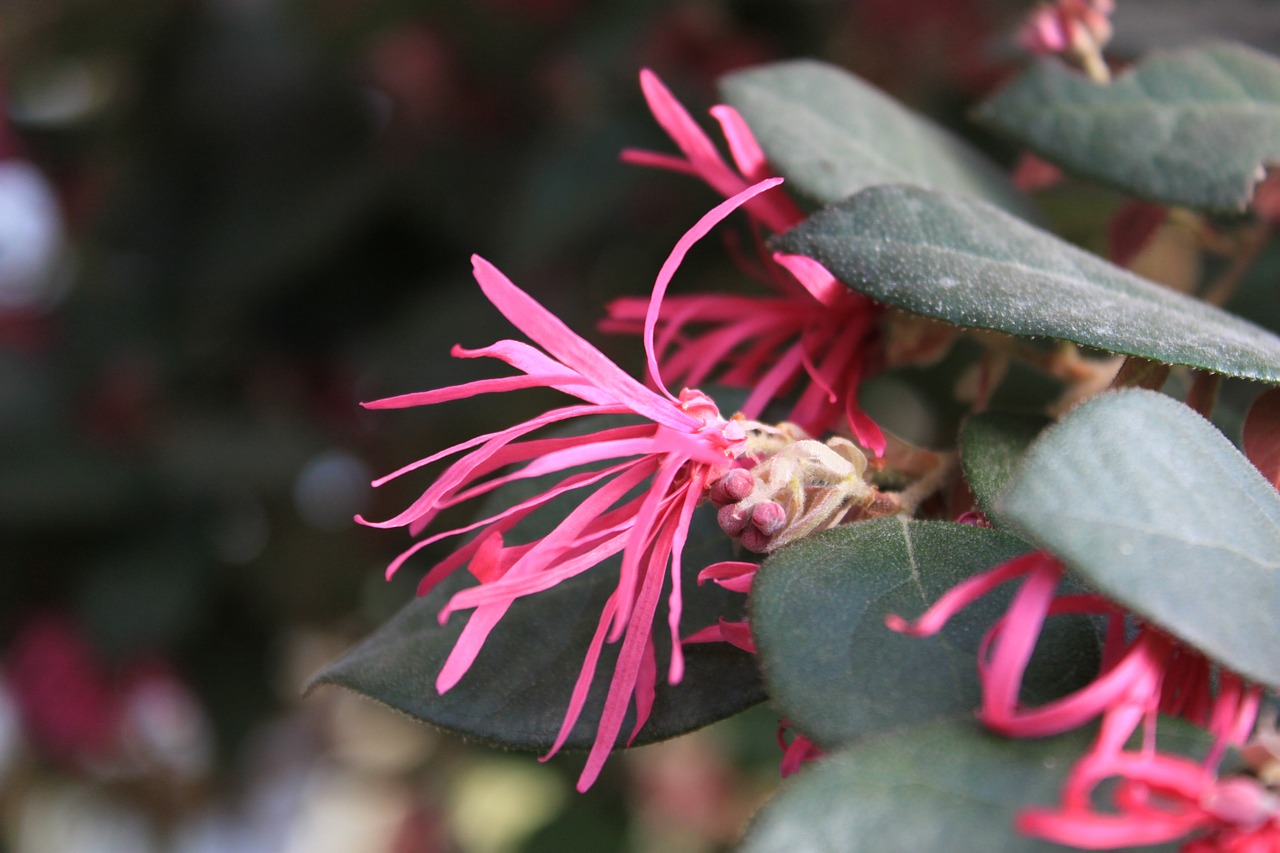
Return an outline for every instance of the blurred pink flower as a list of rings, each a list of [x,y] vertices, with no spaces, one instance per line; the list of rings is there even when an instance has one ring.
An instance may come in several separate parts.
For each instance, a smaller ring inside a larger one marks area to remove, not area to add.
[[[77,626],[67,616],[57,613],[45,613],[29,619],[18,632],[5,658],[9,686],[22,717],[24,729],[41,751],[54,761],[73,768],[79,768],[107,757],[114,747],[120,711],[120,702],[109,673]]]
[[[762,195],[743,206],[756,232],[765,279],[778,295],[765,297],[718,294],[699,294],[669,298],[659,313],[655,348],[670,376],[693,386],[709,380],[753,389],[742,411],[747,418],[758,417],[769,403],[801,388],[789,418],[814,436],[825,434],[845,418],[859,442],[880,456],[885,440],[877,425],[859,408],[855,394],[864,375],[876,368],[879,306],[847,288],[815,261],[806,257],[766,253],[762,242],[767,233],[780,233],[803,221],[804,213],[781,189]],[[621,155],[628,162],[694,175],[726,197],[772,174],[762,150],[741,115],[723,104],[710,109],[723,131],[733,162],[731,167],[692,117],[653,73],[645,70],[640,74],[641,86],[654,117],[681,151],[682,156],[630,149]],[[609,305],[605,330],[637,333],[648,309],[642,299],[622,298]]]
[[[1018,34],[1018,42],[1031,53],[1045,55],[1093,51],[1106,44],[1112,36],[1110,16],[1114,9],[1114,0],[1056,0],[1051,3],[1042,3],[1031,12]]]
[[[1098,594],[1055,594],[1066,568],[1045,552],[1033,552],[1013,559],[959,583],[912,623],[892,614],[886,621],[890,628],[920,637],[936,634],[954,614],[1003,583],[1018,578],[1024,579],[1005,613],[985,634],[977,658],[984,699],[977,716],[992,730],[1014,737],[1038,737],[1060,733],[1102,718],[1102,726],[1093,750],[1096,755],[1118,754],[1132,734],[1143,724],[1151,737],[1157,713],[1176,715],[1207,728],[1214,738],[1213,762],[1227,746],[1243,744],[1256,718],[1262,691],[1149,623],[1134,619],[1136,630],[1129,630],[1129,614]],[[1089,685],[1036,708],[1023,707],[1019,699],[1023,678],[1046,617],[1067,614],[1102,617],[1106,625],[1100,672]],[[1212,688],[1216,669],[1217,689]]]
[[[606,468],[570,474],[545,491],[478,522],[423,538],[390,564],[388,576],[416,551],[434,542],[471,531],[482,532],[426,573],[418,590],[423,594],[464,563],[482,583],[456,593],[439,615],[442,622],[455,610],[474,610],[436,681],[437,690],[448,691],[465,675],[491,631],[517,598],[546,590],[621,553],[621,579],[604,607],[551,755],[560,748],[580,717],[605,639],[622,642],[596,737],[578,786],[583,791],[593,783],[616,740],[633,697],[637,711],[633,738],[649,717],[657,675],[652,627],[668,564],[672,578],[668,620],[673,642],[667,682],[677,684],[684,673],[678,631],[681,612],[681,557],[693,512],[713,482],[733,466],[747,445],[741,418],[723,419],[711,398],[694,389],[672,396],[661,381],[654,340],[666,288],[688,249],[731,212],[781,182],[774,179],[747,186],[704,216],[678,242],[659,272],[644,318],[644,343],[653,390],[630,377],[484,260],[473,257],[475,278],[488,299],[540,348],[508,339],[478,350],[453,349],[456,358],[493,357],[514,366],[521,375],[485,380],[368,403],[369,408],[399,408],[432,404],[489,393],[539,387],[556,389],[581,401],[501,431],[480,436],[422,459],[380,480],[375,485],[465,450],[409,508],[385,522],[361,522],[383,528],[407,526],[417,534],[443,509],[486,494],[507,483],[612,460]],[[557,496],[588,487],[594,490],[549,533],[533,542],[507,546],[502,535]],[[569,438],[519,439],[543,427],[594,415],[635,415],[645,422]],[[486,479],[487,475],[513,465],[521,467]],[[627,496],[647,482],[641,495]]]
[[[1234,853],[1273,853],[1280,848],[1280,798],[1251,776],[1220,777],[1210,768],[1184,757],[1145,750],[1107,754],[1089,754],[1072,769],[1058,809],[1035,808],[1022,811],[1015,822],[1020,832],[1063,844],[1086,849],[1110,849],[1181,841],[1183,853],[1208,853],[1225,850]],[[1095,804],[1095,788],[1111,777],[1117,781],[1107,794],[1113,808],[1103,810]]]

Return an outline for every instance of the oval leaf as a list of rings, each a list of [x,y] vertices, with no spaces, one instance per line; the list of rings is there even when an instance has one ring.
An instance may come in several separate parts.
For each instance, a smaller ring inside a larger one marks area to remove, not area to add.
[[[1244,676],[1274,687],[1280,685],[1280,549],[1280,495],[1215,427],[1187,407],[1153,391],[1129,390],[1102,395],[1082,404],[1034,443],[1000,502],[1002,517],[1016,524],[1030,540],[1055,554],[1092,586]]]
[[[1280,382],[1280,338],[1238,317],[1140,278],[981,201],[906,186],[874,187],[821,211],[772,242],[778,249],[815,258],[853,289],[895,307],[962,326],[996,330],[1014,335],[1058,338],[1110,351],[1247,378]]]
[[[1000,523],[999,512],[996,500],[1010,480],[1023,454],[1038,434],[1052,421],[1041,415],[987,412],[972,416],[966,420],[961,430],[959,440],[962,464],[966,479],[983,513],[994,522]]]
[[[435,679],[467,620],[457,613],[442,627],[437,614],[455,591],[475,581],[461,570],[425,597],[412,601],[388,622],[316,676],[309,687],[336,683],[424,722],[498,746],[537,751],[549,749],[555,739],[605,601],[618,582],[619,562],[616,558],[550,590],[518,600],[491,633],[473,666],[456,686],[441,696],[435,689]],[[669,687],[664,676],[669,655],[666,630],[654,630],[660,676],[651,717],[636,738],[636,745],[667,739],[735,714],[765,699],[754,657],[725,643],[698,644],[685,647],[686,667],[682,683]],[[695,583],[696,570],[684,572],[684,634],[715,623],[718,617],[740,618],[744,598],[709,584],[700,588]],[[607,644],[600,658],[589,700],[565,748],[586,749],[592,744],[619,645]],[[685,554],[685,566],[694,569],[728,557],[728,539],[717,528],[709,507],[699,511]],[[633,711],[629,711],[618,746],[622,746],[633,725]]]
[[[751,623],[770,696],[783,715],[813,740],[830,748],[872,732],[899,729],[942,718],[970,718],[981,702],[975,660],[982,634],[1007,607],[1010,591],[990,596],[957,615],[938,636],[920,639],[897,634],[885,626],[886,614],[918,614],[958,581],[1028,550],[1027,544],[994,530],[944,522],[911,521],[895,517],[842,526],[784,548],[770,557],[755,578],[751,599]],[[1082,619],[1049,620],[1037,651],[1041,664],[1028,668],[1041,679],[1026,685],[1024,696],[1032,703],[1060,695],[1086,682],[1097,670],[1097,641],[1092,627]]]
[[[1038,213],[1027,198],[1015,189],[1005,173],[958,137],[841,68],[809,59],[771,64],[728,75],[720,80],[721,97],[743,115],[771,163],[795,190],[823,204],[835,202],[871,185],[905,183],[979,196],[1027,219],[1038,220]]]
[[[1244,211],[1266,166],[1280,161],[1280,63],[1268,55],[1240,45],[1222,43],[1170,53],[1155,53],[1108,85],[1098,84],[1056,61],[1044,60],[981,106],[976,113],[977,119],[1067,170],[1157,202],[1219,212]]]
[[[867,851],[947,851],[951,853],[1062,851],[1063,847],[1017,834],[1012,823],[1021,807],[1057,804],[1066,773],[1091,744],[1094,731],[1086,729],[1047,739],[1006,739],[987,733],[971,722],[949,722],[925,726],[849,747],[803,770],[757,813],[740,848],[741,853],[861,853]],[[1159,724],[1160,748],[1200,756],[1206,747],[1204,733],[1177,720],[1162,718]],[[1168,848],[1141,846],[1147,853]]]

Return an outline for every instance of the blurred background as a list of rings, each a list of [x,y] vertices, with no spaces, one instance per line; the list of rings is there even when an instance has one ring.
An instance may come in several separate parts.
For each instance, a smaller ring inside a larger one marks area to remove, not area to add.
[[[469,280],[469,254],[479,252],[588,336],[609,297],[644,293],[671,244],[716,199],[696,182],[619,163],[624,146],[669,149],[639,95],[638,68],[653,67],[698,116],[715,101],[714,78],[738,66],[811,55],[845,66],[1012,162],[1013,156],[964,124],[964,111],[1024,62],[1012,35],[1030,6],[1019,0],[726,0],[626,3],[580,0],[12,0],[0,4],[0,749],[0,851],[308,851],[710,851],[727,849],[778,778],[777,718],[766,708],[612,762],[589,796],[571,793],[581,758],[548,762],[471,747],[332,687],[301,697],[307,677],[406,603],[428,555],[387,584],[382,571],[406,540],[351,523],[356,511],[386,518],[410,493],[374,493],[368,480],[493,424],[484,401],[428,412],[364,413],[357,401],[476,378],[475,365],[448,359],[451,344],[482,345],[510,332]],[[1118,0],[1116,50],[1123,54],[1215,33],[1278,49],[1280,4],[1255,0],[1214,3]],[[717,287],[734,275],[714,239],[692,257],[679,286]],[[635,341],[604,341],[622,363],[637,363]],[[1094,192],[1083,205],[1116,206],[1118,198]],[[1072,236],[1087,244],[1103,237],[1087,227]]]

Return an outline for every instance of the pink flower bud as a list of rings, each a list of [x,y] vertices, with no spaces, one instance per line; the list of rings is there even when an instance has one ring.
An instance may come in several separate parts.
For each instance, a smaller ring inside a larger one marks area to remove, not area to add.
[[[750,472],[744,469],[733,469],[711,485],[710,498],[718,506],[741,501],[749,495],[754,487],[755,481]]]
[[[748,527],[751,512],[737,503],[724,505],[717,513],[717,520],[719,525],[724,532],[733,537],[740,536]]]
[[[771,537],[783,529],[787,523],[787,514],[781,505],[774,501],[765,501],[756,505],[752,511],[751,522],[764,536]]]
[[[744,548],[755,553],[767,553],[771,538],[763,533],[753,525],[745,528],[741,535],[741,542]]]

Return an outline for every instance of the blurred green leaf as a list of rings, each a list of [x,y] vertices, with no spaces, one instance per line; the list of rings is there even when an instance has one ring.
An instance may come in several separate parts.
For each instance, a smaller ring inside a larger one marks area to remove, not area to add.
[[[993,594],[961,612],[934,638],[915,638],[893,632],[885,626],[886,614],[916,615],[957,582],[1030,549],[1024,542],[994,530],[944,522],[914,521],[894,517],[842,526],[777,551],[756,575],[751,600],[751,623],[770,697],[781,713],[814,741],[831,748],[872,733],[902,729],[938,719],[969,718],[981,702],[975,660],[982,634],[1007,607],[1010,592]],[[1031,702],[1056,697],[1086,682],[1096,671],[1096,635],[1085,620],[1064,619],[1047,622],[1037,652],[1040,661],[1029,668],[1024,696]]]
[[[1015,335],[1063,339],[1105,350],[1247,378],[1280,383],[1280,338],[1233,315],[1135,276],[981,201],[905,186],[871,187],[820,212],[773,241],[775,248],[815,258],[853,289],[892,306],[957,325],[999,331]]]
[[[1265,166],[1280,161],[1280,64],[1271,56],[1237,44],[1217,43],[1175,52],[1154,53],[1107,85],[1098,84],[1054,60],[1044,60],[982,105],[975,114],[980,121],[1071,172],[1096,179],[1143,198],[1210,211],[1244,211]]]
[[[1102,395],[1080,405],[1034,443],[1000,502],[1000,514],[1038,545],[1053,552],[1090,585],[1242,675],[1271,686],[1280,685],[1280,661],[1274,653],[1280,639],[1280,495],[1216,428],[1183,404],[1151,391],[1129,390]]]
[[[913,111],[843,69],[810,59],[770,64],[725,76],[720,83],[723,98],[742,114],[774,167],[797,191],[822,203],[834,203],[873,184],[904,183],[981,197],[1033,222],[1039,217],[1030,201],[1013,187],[1005,173],[960,138]]]
[[[1033,440],[1052,421],[1040,415],[999,412],[984,412],[968,418],[961,430],[960,439],[961,460],[966,479],[980,507],[987,518],[998,523],[1000,519],[996,500],[1010,480],[1021,457]]]

